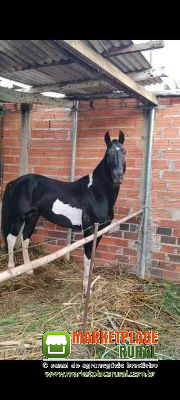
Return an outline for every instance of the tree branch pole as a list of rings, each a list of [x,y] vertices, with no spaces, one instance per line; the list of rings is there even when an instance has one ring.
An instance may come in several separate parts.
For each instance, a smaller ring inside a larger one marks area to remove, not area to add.
[[[91,285],[92,275],[94,264],[94,262],[96,251],[97,236],[99,224],[97,223],[94,224],[95,227],[94,232],[94,236],[92,250],[91,260],[89,272],[88,283],[86,296],[84,313],[83,326],[83,332],[85,333],[86,324],[87,318],[88,309],[90,298],[90,293]]]

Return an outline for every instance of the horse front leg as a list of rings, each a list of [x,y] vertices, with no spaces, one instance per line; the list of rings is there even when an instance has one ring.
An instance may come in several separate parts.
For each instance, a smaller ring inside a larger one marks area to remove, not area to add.
[[[89,273],[89,272],[91,260],[92,248],[92,242],[91,242],[84,245],[84,268],[83,285],[83,289],[85,296],[87,292],[88,283]]]
[[[92,248],[93,242],[91,242],[84,245],[84,268],[83,285],[83,289],[85,296],[87,292],[88,282],[89,274],[91,259],[92,252]],[[101,237],[97,238],[96,247],[96,249],[102,237],[101,235]],[[94,232],[88,233],[89,234],[85,236],[89,236],[89,235]]]

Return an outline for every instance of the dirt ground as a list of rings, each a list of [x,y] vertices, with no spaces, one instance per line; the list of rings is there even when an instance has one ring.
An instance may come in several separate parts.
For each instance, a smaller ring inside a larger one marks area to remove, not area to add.
[[[82,288],[83,266],[60,259],[46,266],[35,270],[33,277],[27,274],[0,284],[0,359],[42,359],[42,334],[48,330],[66,330],[70,332],[82,330],[84,307],[84,300]],[[114,330],[113,325],[119,330],[134,330],[132,331],[158,330],[159,340],[156,350],[159,359],[180,359],[180,285],[150,278],[144,279],[122,272],[121,267],[95,268],[92,279],[97,278],[93,288],[88,315],[87,330]],[[118,358],[118,345],[73,345],[70,357],[74,359],[91,358]],[[0,273],[7,268],[7,259],[0,253]],[[43,252],[31,251],[31,260],[39,257]],[[19,253],[16,257],[17,266],[23,262]]]

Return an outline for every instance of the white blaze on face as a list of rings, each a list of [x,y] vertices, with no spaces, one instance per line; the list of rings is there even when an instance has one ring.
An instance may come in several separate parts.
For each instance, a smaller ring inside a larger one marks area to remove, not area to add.
[[[82,210],[79,208],[73,207],[67,204],[65,204],[61,201],[58,199],[53,203],[52,212],[55,213],[55,214],[64,216],[70,220],[73,226],[74,225],[78,225],[78,226],[82,225]]]

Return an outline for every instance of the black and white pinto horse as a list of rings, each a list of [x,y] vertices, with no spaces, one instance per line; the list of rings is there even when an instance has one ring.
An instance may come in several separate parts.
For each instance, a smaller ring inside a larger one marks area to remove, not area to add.
[[[104,225],[99,227],[99,230],[110,224],[114,215],[113,208],[116,201],[126,168],[124,142],[124,133],[120,131],[118,140],[111,140],[109,133],[107,131],[104,138],[107,148],[104,156],[93,172],[73,182],[63,182],[43,176],[35,174],[28,174],[20,177],[8,183],[5,190],[2,203],[2,232],[4,237],[6,249],[9,255],[8,268],[15,268],[13,251],[19,234],[21,238],[22,248],[24,263],[29,263],[28,247],[31,235],[33,234],[38,219],[40,215],[51,222],[67,228],[71,228],[75,231],[84,231],[84,238],[95,232],[93,226],[95,222]],[[87,290],[88,277],[92,248],[92,242],[84,244],[84,273],[83,286],[85,293]],[[97,246],[101,238],[100,236],[97,241]]]

